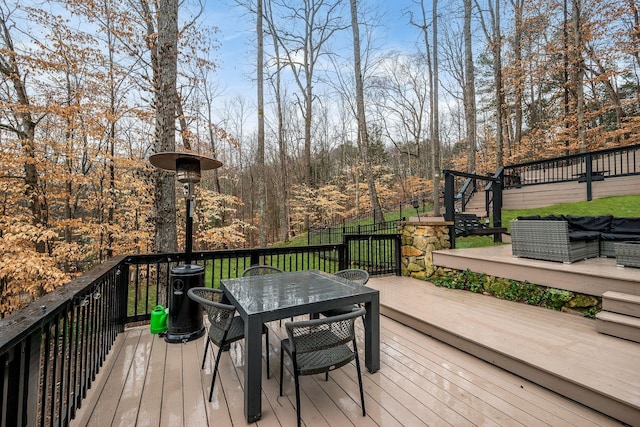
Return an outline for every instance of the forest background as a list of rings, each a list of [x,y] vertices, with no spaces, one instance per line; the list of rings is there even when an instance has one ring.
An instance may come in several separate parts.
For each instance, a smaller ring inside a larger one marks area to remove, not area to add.
[[[160,221],[182,230],[184,203],[172,178],[150,166],[148,156],[159,151],[188,151],[218,158],[225,166],[205,174],[195,193],[194,251],[263,245],[286,240],[313,225],[371,212],[378,218],[381,211],[425,193],[434,194],[436,214],[442,168],[489,174],[505,164],[637,143],[640,123],[640,14],[635,0],[457,0],[440,6],[437,0],[415,0],[401,11],[408,29],[416,33],[414,50],[381,49],[375,41],[385,31],[384,18],[371,0],[237,0],[234,5],[256,24],[255,53],[257,98],[225,96],[224,83],[216,78],[217,24],[207,19],[205,0],[122,0],[0,1],[0,291],[0,316],[68,282],[71,278],[113,255],[175,250],[184,243],[178,234],[172,247],[158,243]],[[170,99],[171,145],[161,143],[161,131],[163,99]],[[164,50],[162,28],[173,20],[176,29],[174,58]],[[168,183],[175,204],[158,205],[160,181]],[[175,65],[172,87],[162,79],[171,62]]]

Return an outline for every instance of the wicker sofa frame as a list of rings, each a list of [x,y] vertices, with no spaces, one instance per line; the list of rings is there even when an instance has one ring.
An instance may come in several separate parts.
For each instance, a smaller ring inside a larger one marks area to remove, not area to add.
[[[615,245],[621,241],[609,240],[600,240],[599,244],[600,256],[605,257],[614,257],[616,256]]]
[[[568,263],[599,256],[600,244],[598,239],[573,240],[569,239],[569,229],[567,221],[557,220],[512,220],[510,224],[513,256]]]
[[[618,243],[625,242],[640,242],[640,217],[615,217],[611,215],[590,216],[560,215],[550,215],[543,217],[535,216],[521,217],[511,222],[513,256],[531,258],[569,263],[583,259],[595,257],[616,257],[616,248]]]
[[[617,265],[626,266],[636,267],[640,267],[640,242],[619,242],[615,244],[616,261]]]

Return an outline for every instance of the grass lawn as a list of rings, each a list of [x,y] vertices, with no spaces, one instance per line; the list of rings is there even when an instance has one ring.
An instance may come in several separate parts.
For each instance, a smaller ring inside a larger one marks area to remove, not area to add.
[[[538,215],[543,216],[552,214],[559,215],[579,215],[584,216],[611,215],[618,217],[640,217],[640,195],[631,195],[602,198],[591,201],[559,204],[540,208],[513,210],[503,210],[502,215],[502,226],[510,228],[509,222],[520,216]],[[456,247],[462,248],[492,246],[498,244],[493,242],[493,236],[475,236],[473,237],[460,237],[456,239]],[[307,233],[300,235],[283,245],[290,246],[303,246],[307,244]],[[385,220],[400,220],[400,211],[385,213]],[[368,219],[346,224],[348,225],[367,224],[372,223],[373,219]],[[405,209],[403,213],[410,212]]]
[[[552,214],[559,215],[574,215],[587,216],[610,215],[618,217],[640,217],[640,195],[633,195],[629,196],[620,196],[597,199],[589,202],[586,201],[573,203],[567,203],[532,209],[514,210],[509,210],[503,211],[502,222],[508,227],[509,221],[519,216],[534,215],[539,215],[543,216]]]
[[[510,221],[520,216],[525,216],[538,215],[542,216],[551,215],[565,215],[588,216],[611,215],[618,217],[640,217],[640,195],[632,195],[628,196],[620,196],[603,198],[590,201],[586,201],[571,203],[566,203],[531,209],[509,210],[502,211],[502,226],[510,229]],[[464,237],[456,238],[456,248],[462,248],[491,246],[502,243],[493,243],[493,236],[478,236],[476,237]]]

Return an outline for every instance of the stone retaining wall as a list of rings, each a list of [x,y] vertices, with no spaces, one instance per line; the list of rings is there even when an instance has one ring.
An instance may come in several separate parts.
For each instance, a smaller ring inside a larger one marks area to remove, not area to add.
[[[401,254],[402,260],[402,275],[424,280],[431,276],[435,271],[437,267],[433,266],[432,251],[450,248],[449,230],[449,226],[454,224],[451,222],[446,222],[440,219],[428,220],[422,221],[398,222],[398,229],[401,236],[402,248]]]

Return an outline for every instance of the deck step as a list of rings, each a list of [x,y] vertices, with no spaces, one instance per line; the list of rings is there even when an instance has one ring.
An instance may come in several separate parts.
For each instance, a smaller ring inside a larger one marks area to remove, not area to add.
[[[640,296],[612,291],[608,291],[602,294],[602,311],[596,315],[596,329],[598,332],[640,343]]]
[[[615,313],[608,311],[602,311],[596,315],[596,330],[601,333],[621,338],[640,343],[640,317],[636,317],[623,314]]]
[[[640,318],[640,296],[611,291],[608,291],[602,294],[602,307],[603,311],[627,315]]]
[[[593,320],[532,306],[501,300],[470,292],[447,289],[406,277],[377,277],[366,285],[380,290],[380,313],[401,323],[502,368],[630,425],[640,427],[640,406],[635,389],[629,395],[625,386],[618,385],[616,381],[593,374],[601,364],[619,365],[625,384],[638,383],[637,356],[639,347],[636,342],[597,332]],[[530,343],[514,346],[513,336],[530,338]],[[554,325],[553,332],[541,335],[540,331],[550,329],[548,325]],[[574,352],[568,348],[583,348],[585,352]]]

